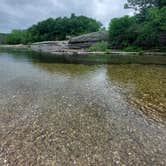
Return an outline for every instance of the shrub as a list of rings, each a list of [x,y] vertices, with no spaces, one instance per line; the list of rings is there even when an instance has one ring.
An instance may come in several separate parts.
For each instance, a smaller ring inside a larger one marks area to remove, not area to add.
[[[99,42],[93,45],[89,48],[89,51],[93,52],[94,51],[106,51],[108,48],[108,43],[104,41],[100,41],[102,42]]]
[[[120,48],[127,47],[129,44],[134,42],[136,37],[137,37],[137,31],[136,22],[136,18],[134,17],[125,16],[120,18],[115,18],[111,20],[109,27],[109,34],[111,46],[113,48]]]
[[[142,48],[135,46],[129,46],[122,49],[122,50],[126,52],[137,52],[142,51]]]
[[[166,7],[159,8],[157,7],[151,7],[146,9],[143,13],[139,13],[134,16],[130,17],[131,16],[126,16],[119,18],[115,18],[111,20],[109,27],[110,44],[112,48],[118,49],[122,49],[126,51],[137,50],[137,48],[131,48],[131,46],[136,46],[141,47],[145,49],[150,49],[158,47],[161,48],[165,46],[166,44],[166,23],[165,19],[166,11]],[[140,18],[144,18],[141,21]],[[146,3],[148,2],[143,2]]]

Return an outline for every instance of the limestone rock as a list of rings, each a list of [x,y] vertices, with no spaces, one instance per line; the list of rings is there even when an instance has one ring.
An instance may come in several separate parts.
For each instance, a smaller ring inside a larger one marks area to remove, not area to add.
[[[41,42],[34,43],[31,45],[31,49],[35,51],[48,52],[53,52],[62,51],[68,49],[68,41],[45,41]]]
[[[109,36],[107,31],[98,31],[100,32],[95,32],[79,36],[71,38],[69,41],[69,48],[76,49],[87,48],[96,43],[102,41],[107,41],[109,40]]]

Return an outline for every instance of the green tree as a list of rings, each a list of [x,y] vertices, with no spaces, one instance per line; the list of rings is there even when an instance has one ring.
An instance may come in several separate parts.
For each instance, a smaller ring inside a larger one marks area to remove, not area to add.
[[[166,6],[166,0],[127,0],[127,3],[125,3],[124,8],[127,9],[134,9],[137,13],[136,12],[136,17],[138,22],[143,22],[145,19],[147,10],[150,8],[154,7],[161,8],[165,6]]]
[[[148,9],[146,8],[156,7],[160,7],[160,8],[165,6],[166,5],[166,1],[164,0],[127,0],[127,4],[126,2],[124,6],[126,8],[131,8],[137,11],[142,11]]]
[[[9,34],[7,35],[7,39],[6,39],[8,44],[18,44],[23,43],[23,44],[27,43],[27,31],[25,30],[14,30]]]
[[[152,8],[148,9],[146,14],[145,21],[139,25],[139,34],[137,38],[136,43],[137,45],[142,46],[147,48],[156,47],[160,47],[165,45],[166,44],[164,40],[166,40],[164,36],[166,36],[166,17],[165,19],[166,13],[166,7],[160,9],[155,7],[156,8]]]
[[[91,18],[83,16],[76,16],[75,14],[71,14],[71,17],[59,17],[55,19],[53,18],[49,18],[36,24],[31,26],[31,27],[24,31],[20,30],[13,30],[10,35],[9,33],[8,40],[8,44],[29,43],[50,40],[62,40],[66,39],[66,36],[73,36],[97,31],[101,28],[102,24],[99,22]]]
[[[67,35],[75,36],[76,35],[92,32],[98,31],[100,29],[101,25],[102,24],[93,19],[83,16],[76,16],[75,14],[71,14],[71,17],[69,18],[65,17],[63,18],[59,17],[55,19],[51,18],[48,19],[40,22],[38,24],[34,25],[28,29],[28,31],[31,35],[32,36],[31,41],[32,42],[47,40],[63,40],[65,39]]]
[[[112,47],[117,48],[127,47],[129,45],[134,42],[134,41],[137,36],[137,32],[136,21],[135,17],[124,16],[124,17],[119,18],[115,18],[111,20],[109,27],[109,32],[110,40]]]
[[[7,38],[7,34],[3,33],[0,33],[0,44],[6,44],[7,40],[6,42]]]
[[[144,49],[157,48],[155,47],[161,48],[165,47],[166,43],[166,4],[165,6],[166,1],[160,0],[128,0],[128,3],[124,5],[127,8],[132,8],[136,10],[137,11],[134,16],[131,17],[127,16],[119,18],[116,18],[111,20],[109,28],[110,40],[112,47],[117,48],[130,48],[143,47]]]

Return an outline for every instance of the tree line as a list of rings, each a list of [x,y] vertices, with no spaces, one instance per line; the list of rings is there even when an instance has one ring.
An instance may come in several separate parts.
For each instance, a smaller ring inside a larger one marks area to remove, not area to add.
[[[135,15],[133,16],[126,16],[119,18],[115,18],[111,20],[109,27],[109,31],[111,47],[116,48],[134,48],[138,47],[146,49],[155,48],[164,48],[166,45],[166,0],[127,0],[127,2],[124,6],[126,9],[131,8],[135,10]]]
[[[135,11],[134,16],[124,16],[119,18],[115,18],[110,21],[109,28],[109,35],[110,39],[109,47],[117,49],[128,49],[132,48],[137,49],[141,48],[143,49],[160,48],[164,48],[166,44],[166,0],[127,0],[127,2],[124,6],[124,8],[129,9],[134,9]],[[49,18],[36,24],[25,30],[14,30],[9,34],[7,35],[6,39],[6,43],[11,44],[17,44],[21,43],[26,44],[36,42],[54,40],[65,40],[69,36],[76,36],[87,33],[99,31],[102,27],[102,24],[94,19],[88,17],[82,16],[76,16],[75,14],[71,14],[69,18],[67,17]]]
[[[36,24],[25,30],[14,30],[8,35],[6,43],[11,44],[18,44],[20,43],[25,44],[30,43],[43,41],[60,40],[64,40],[69,36],[75,36],[87,33],[94,32],[98,31],[101,28],[102,24],[94,19],[84,16],[76,16],[75,14],[71,14],[70,18],[66,17],[59,17],[55,19],[53,18],[49,18]]]

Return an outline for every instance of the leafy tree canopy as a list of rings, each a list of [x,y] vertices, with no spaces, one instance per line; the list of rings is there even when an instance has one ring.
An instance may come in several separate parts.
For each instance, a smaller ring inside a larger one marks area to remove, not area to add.
[[[129,7],[136,9],[134,10],[140,10],[134,15],[136,16],[128,17],[130,16],[126,16],[119,18],[115,18],[111,20],[109,28],[110,40],[112,47],[117,48],[123,48],[133,46],[133,48],[136,46],[145,48],[149,49],[150,48],[155,48],[157,47],[164,48],[166,44],[166,4],[165,6],[166,1],[160,0],[128,0],[128,4],[126,4],[127,9]]]
[[[24,31],[20,30],[13,30],[11,34],[8,37],[8,43],[12,44],[23,43],[29,43],[41,41],[50,40],[62,40],[66,39],[67,36],[73,36],[87,33],[94,32],[98,31],[102,26],[102,24],[94,19],[84,16],[76,16],[75,14],[71,14],[71,16],[70,18],[66,17],[59,17],[55,19],[53,18],[49,18],[34,25]]]
[[[165,6],[166,4],[166,0],[127,0],[127,4],[126,2],[124,6],[126,8],[131,8],[137,11],[141,11],[151,7],[160,7],[160,8]]]

